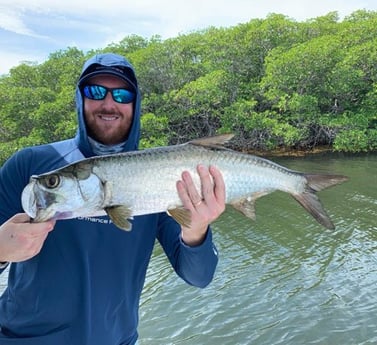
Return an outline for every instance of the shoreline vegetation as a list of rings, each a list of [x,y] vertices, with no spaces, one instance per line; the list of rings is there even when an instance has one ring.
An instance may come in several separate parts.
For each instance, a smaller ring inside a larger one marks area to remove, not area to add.
[[[377,12],[359,10],[340,20],[337,12],[300,22],[280,14],[271,14],[263,19],[252,19],[248,22],[227,28],[212,27],[165,40],[158,35],[147,39],[133,34],[103,48],[85,52],[73,47],[52,53],[44,63],[25,62],[11,69],[8,74],[0,76],[0,166],[14,152],[26,146],[41,144],[74,136],[76,129],[76,115],[74,97],[76,81],[85,60],[96,53],[111,52],[126,56],[135,67],[142,96],[142,123],[141,148],[179,144],[195,138],[210,136],[219,133],[235,133],[234,149],[266,156],[279,155],[302,155],[326,151],[357,153],[377,151],[377,38],[374,31],[377,26]]]

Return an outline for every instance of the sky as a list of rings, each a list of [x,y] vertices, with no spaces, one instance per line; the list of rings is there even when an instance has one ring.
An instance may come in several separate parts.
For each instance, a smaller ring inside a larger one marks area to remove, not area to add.
[[[9,69],[25,61],[40,63],[48,59],[50,54],[73,46],[85,52],[89,50],[103,48],[112,43],[117,43],[126,36],[137,35],[147,38],[158,35],[165,39],[207,28],[213,26],[227,28],[258,18],[264,18],[272,13],[282,14],[298,21],[303,21],[337,11],[341,19],[359,9],[377,11],[377,0],[216,0],[88,0],[0,0],[0,75],[8,73]]]

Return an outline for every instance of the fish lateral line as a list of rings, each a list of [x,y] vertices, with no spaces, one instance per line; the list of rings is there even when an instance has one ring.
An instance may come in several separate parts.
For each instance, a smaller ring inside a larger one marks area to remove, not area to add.
[[[50,172],[39,175],[33,175],[28,185],[24,188],[21,199],[23,208],[30,217],[40,221],[46,220],[57,212],[62,215],[59,219],[67,219],[94,213],[101,211],[103,216],[104,211],[116,226],[128,232],[132,227],[131,221],[133,213],[138,215],[161,212],[162,208],[182,226],[191,227],[191,212],[179,205],[173,190],[169,186],[173,201],[158,200],[160,206],[144,207],[132,194],[131,198],[125,198],[129,190],[119,184],[119,178],[133,180],[134,169],[145,178],[131,183],[143,183],[148,177],[140,167],[153,163],[156,168],[170,159],[172,163],[171,169],[176,169],[180,163],[183,170],[187,168],[187,162],[199,162],[205,157],[210,157],[206,160],[224,170],[224,182],[243,184],[242,191],[236,190],[232,199],[226,202],[249,219],[255,219],[255,200],[276,190],[288,193],[322,225],[332,230],[334,226],[316,194],[322,190],[346,181],[348,177],[341,175],[303,173],[291,170],[266,159],[251,155],[239,153],[223,146],[233,138],[234,134],[223,134],[212,137],[206,137],[192,140],[180,145],[164,147],[86,158]],[[59,175],[66,182],[49,187],[48,178],[51,174]],[[68,203],[58,202],[60,193],[66,199],[70,196],[73,200]],[[238,164],[244,173],[239,178],[237,168]],[[130,173],[124,166],[125,161],[132,168]],[[131,189],[132,193],[140,194],[140,188]],[[120,169],[119,174],[114,173],[113,169]],[[172,176],[169,171],[165,170],[166,176]],[[168,185],[172,181],[162,180]],[[153,186],[149,184],[149,190],[154,190]],[[36,205],[46,205],[37,209]],[[212,150],[208,155],[205,149]],[[231,183],[228,187],[232,189]]]

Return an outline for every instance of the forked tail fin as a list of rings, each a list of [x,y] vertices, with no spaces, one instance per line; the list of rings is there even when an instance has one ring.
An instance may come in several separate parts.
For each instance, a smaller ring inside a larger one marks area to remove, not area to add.
[[[292,196],[314,217],[320,224],[329,229],[334,229],[335,227],[328,215],[324,209],[316,193],[316,192],[324,189],[344,182],[348,180],[347,176],[339,175],[331,175],[309,174],[304,174],[304,176],[307,180],[307,184],[306,189],[303,193],[299,194],[293,194]]]

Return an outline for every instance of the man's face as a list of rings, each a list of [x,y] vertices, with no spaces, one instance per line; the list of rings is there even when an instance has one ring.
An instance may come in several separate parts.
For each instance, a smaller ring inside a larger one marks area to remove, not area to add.
[[[127,137],[132,124],[133,116],[133,103],[124,104],[115,102],[112,97],[111,92],[108,92],[106,96],[103,100],[92,100],[84,97],[84,115],[89,136],[99,142],[106,145],[112,145],[120,143],[126,140]],[[108,75],[99,75],[90,79],[87,84],[92,84],[104,86],[108,88],[129,88],[127,84],[122,80],[114,76]]]

